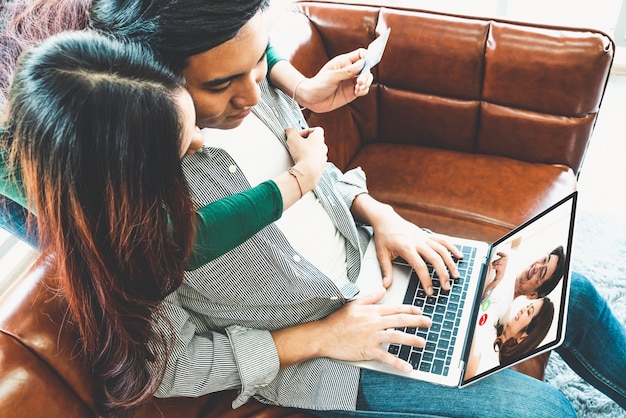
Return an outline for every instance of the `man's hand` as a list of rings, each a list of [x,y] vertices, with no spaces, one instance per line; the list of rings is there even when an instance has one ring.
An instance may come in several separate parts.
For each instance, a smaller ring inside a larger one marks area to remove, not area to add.
[[[382,348],[382,343],[401,344],[419,347],[425,347],[425,339],[395,329],[404,327],[427,328],[432,324],[431,319],[421,315],[421,309],[411,305],[397,305],[377,304],[386,292],[381,287],[377,293],[370,294],[348,303],[323,319],[308,322],[272,332],[280,363],[281,369],[312,358],[325,357],[346,361],[378,360],[401,371],[409,372],[413,370],[409,363],[392,355]]]
[[[351,52],[337,56],[326,63],[314,77],[301,81],[297,87],[296,96],[297,101],[302,105],[317,113],[321,113],[330,111],[349,103],[358,97],[367,95],[374,76],[368,71],[361,75],[358,74],[363,67],[366,50],[361,48]]]
[[[392,277],[392,262],[395,258],[400,257],[407,261],[416,272],[424,288],[429,296],[433,292],[431,279],[428,270],[427,263],[431,264],[439,277],[443,289],[450,289],[450,278],[459,278],[459,273],[452,255],[458,259],[462,258],[462,253],[442,235],[428,233],[400,216],[388,205],[382,204],[366,194],[361,194],[353,201],[352,212],[355,218],[370,224],[374,229],[374,238],[379,262],[384,280],[384,286],[388,287],[391,283]]]
[[[494,277],[491,282],[487,283],[483,291],[482,300],[488,297],[496,286],[501,282],[504,276],[508,262],[508,255],[503,252],[497,252],[497,255],[499,258],[493,260],[489,265],[490,274],[488,273],[489,277],[493,271]]]
[[[348,303],[342,308],[320,321],[324,326],[325,343],[320,346],[321,354],[339,360],[351,361],[368,360],[377,360],[399,370],[408,372],[413,370],[410,364],[382,349],[381,344],[386,343],[408,345],[418,347],[424,347],[425,339],[395,329],[402,327],[416,327],[428,328],[432,323],[431,319],[424,316],[419,308],[411,305],[401,305],[376,304],[385,295],[382,289],[377,293],[367,295]]]

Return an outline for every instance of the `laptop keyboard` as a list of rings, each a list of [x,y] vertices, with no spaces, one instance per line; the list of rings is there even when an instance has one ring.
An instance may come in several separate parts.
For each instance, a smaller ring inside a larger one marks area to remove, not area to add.
[[[460,276],[457,280],[451,280],[451,289],[448,291],[441,289],[439,278],[431,265],[428,265],[433,284],[433,295],[428,297],[416,274],[412,270],[409,286],[405,295],[404,304],[412,304],[421,308],[424,315],[432,318],[432,324],[430,328],[398,328],[399,330],[419,336],[426,340],[426,347],[420,348],[404,345],[390,344],[388,351],[393,354],[407,361],[412,365],[413,369],[445,376],[448,374],[459,328],[461,315],[463,310],[472,270],[473,260],[476,254],[476,248],[467,246],[456,246],[463,254],[463,258],[456,261]]]

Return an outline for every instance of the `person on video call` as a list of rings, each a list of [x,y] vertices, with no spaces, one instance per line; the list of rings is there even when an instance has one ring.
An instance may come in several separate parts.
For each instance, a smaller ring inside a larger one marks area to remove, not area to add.
[[[547,335],[553,322],[555,310],[552,301],[548,298],[529,299],[525,296],[518,296],[501,317],[491,311],[496,307],[487,301],[483,301],[476,324],[474,337],[465,375],[466,380],[500,365],[507,366],[531,354],[541,343]]]

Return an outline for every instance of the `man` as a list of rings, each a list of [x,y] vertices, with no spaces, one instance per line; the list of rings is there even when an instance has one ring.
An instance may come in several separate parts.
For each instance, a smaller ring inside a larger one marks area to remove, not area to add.
[[[535,260],[516,274],[506,274],[509,257],[504,251],[497,252],[497,258],[490,262],[482,298],[483,303],[487,300],[492,312],[499,320],[514,300],[521,296],[531,299],[544,298],[556,287],[563,277],[565,270],[565,256],[563,247],[559,246]],[[537,377],[536,373],[531,375]]]
[[[363,172],[359,169],[343,174],[330,164],[314,194],[307,194],[280,222],[270,225],[242,245],[205,266],[188,273],[182,287],[165,299],[162,328],[170,333],[171,345],[154,348],[158,358],[167,358],[167,370],[156,396],[193,396],[233,388],[240,390],[235,407],[253,396],[265,402],[314,410],[317,415],[338,416],[338,410],[348,410],[349,417],[378,412],[416,416],[424,414],[494,416],[576,415],[565,397],[543,383],[507,370],[464,389],[446,388],[381,373],[363,371],[340,360],[376,359],[406,371],[407,364],[380,349],[383,341],[423,346],[424,340],[393,330],[399,326],[427,326],[431,323],[414,307],[376,305],[382,294],[369,295],[348,303],[360,290],[353,284],[360,271],[360,260],[372,230],[361,225],[371,225],[386,286],[391,282],[391,260],[400,254],[416,268],[428,288],[424,261],[430,261],[448,285],[446,266],[456,275],[449,253],[457,251],[438,235],[430,235],[398,216],[392,209],[368,196]],[[195,103],[200,126],[222,129],[205,131],[208,148],[182,161],[198,205],[247,188],[276,170],[290,166],[284,146],[284,129],[305,123],[300,112],[295,113],[290,98],[270,87],[265,79],[267,34],[262,12],[264,1],[254,1],[246,18],[229,29],[207,33],[211,27],[229,24],[242,12],[224,7],[245,2],[165,1],[127,1],[123,6],[112,0],[95,0],[91,13],[96,28],[121,36],[129,36],[156,48],[165,63],[183,72]]]
[[[508,262],[508,255],[502,251],[497,253],[498,258],[492,261],[489,267],[488,278],[492,276],[490,272],[493,272],[493,280],[486,284],[483,293],[483,299],[488,298],[496,288],[504,288],[513,294],[506,299],[513,300],[519,296],[523,295],[530,299],[540,298],[544,297],[553,290],[564,275],[565,265],[565,256],[563,247],[559,246],[547,254],[534,261],[526,268],[521,271],[516,275],[513,283],[509,286],[499,286],[505,276]]]

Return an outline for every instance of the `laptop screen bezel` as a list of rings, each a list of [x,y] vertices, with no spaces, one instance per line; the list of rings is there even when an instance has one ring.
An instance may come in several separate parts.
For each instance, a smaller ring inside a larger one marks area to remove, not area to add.
[[[523,357],[505,366],[499,365],[484,371],[467,379],[463,376],[460,386],[462,387],[475,382],[506,368],[513,366],[547,351],[551,350],[561,345],[564,339],[569,294],[569,290],[571,274],[571,256],[577,197],[577,190],[534,217],[505,235],[493,243],[490,247],[487,262],[492,259],[492,251],[504,242],[510,240],[529,226],[553,211],[571,201],[571,207],[567,243],[564,247],[565,251],[565,263],[561,295],[559,302],[561,308],[559,310],[555,338],[541,345]],[[471,349],[475,335],[476,323],[478,319],[479,309],[474,309],[474,313],[471,324],[472,324],[468,341],[469,343],[465,350],[464,359],[465,364],[467,367]],[[480,296],[485,285],[486,275],[482,273],[480,288],[481,290],[478,294],[478,300],[474,302],[477,308],[481,303]]]

